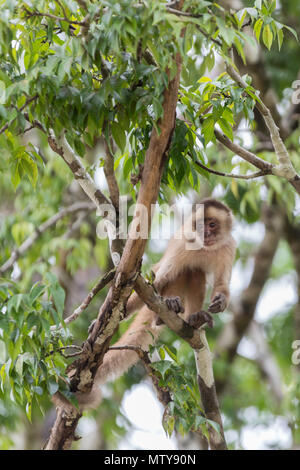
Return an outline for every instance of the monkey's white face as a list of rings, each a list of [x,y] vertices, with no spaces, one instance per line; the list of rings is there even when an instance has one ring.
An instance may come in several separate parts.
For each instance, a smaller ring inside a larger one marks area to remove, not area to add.
[[[204,230],[204,246],[210,246],[214,245],[217,241],[220,230],[220,225],[217,219],[212,217],[211,218],[207,218],[205,219]]]
[[[230,235],[231,228],[232,224],[232,219],[231,215],[224,211],[213,207],[208,207],[205,214],[204,225],[204,249],[216,249],[225,243]]]

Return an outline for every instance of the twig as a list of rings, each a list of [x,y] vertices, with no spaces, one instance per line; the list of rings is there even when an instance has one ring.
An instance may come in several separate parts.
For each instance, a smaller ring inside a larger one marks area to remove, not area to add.
[[[47,230],[54,225],[61,219],[67,215],[79,211],[90,211],[94,209],[94,205],[89,202],[77,202],[68,207],[63,209],[51,217],[46,221],[34,230],[34,232],[21,244],[19,248],[15,249],[8,260],[0,267],[0,273],[2,274],[12,267],[16,260],[27,251],[42,234]]]
[[[36,100],[38,97],[37,93],[36,95],[32,97],[27,99],[24,105],[19,108],[17,108],[17,112],[19,113],[23,111],[25,108],[27,106],[32,102]],[[0,130],[0,134],[2,134],[7,129],[8,129],[11,124],[16,120],[18,116],[17,116],[3,126],[2,127]]]
[[[53,19],[57,21],[64,21],[69,23],[70,24],[75,24],[81,26],[87,27],[88,25],[87,21],[82,21],[72,20],[64,16],[65,17],[60,17],[56,15],[54,15],[50,13],[45,13],[35,10],[31,12],[25,7],[24,6],[24,10],[27,14],[27,18],[34,17],[34,16],[39,17],[47,17],[51,19]]]
[[[69,346],[64,346],[53,350],[49,352],[46,356],[49,356],[55,354],[56,352],[60,352],[61,353],[63,357],[68,358],[77,356],[81,354],[83,350],[82,349],[82,348],[76,345],[67,345]],[[79,351],[72,353],[68,354],[64,354],[63,351],[67,349],[76,349]]]
[[[65,18],[67,17],[65,9],[63,5],[60,1],[61,0],[55,0],[56,2],[60,7],[61,8]]]
[[[253,153],[245,149],[239,145],[233,142],[226,136],[222,133],[216,129],[214,132],[216,137],[222,144],[228,148],[233,152],[238,155],[242,158],[261,170],[265,174],[272,174],[273,170],[273,165],[270,163],[258,157]]]
[[[174,14],[178,16],[182,16],[194,18],[202,18],[203,16],[203,14],[193,14],[186,11],[183,11],[172,8],[168,6],[166,6],[166,11],[170,13]]]
[[[254,173],[246,175],[241,175],[230,173],[226,173],[211,169],[207,167],[198,161],[197,160],[193,162],[203,169],[210,173],[225,177],[243,179],[253,179],[259,177],[267,175],[265,174],[270,174],[269,172],[265,172],[261,171]]]
[[[92,289],[84,300],[69,317],[67,317],[64,321],[65,324],[68,324],[76,320],[81,314],[88,306],[96,295],[112,280],[115,274],[116,269],[114,268],[104,275],[97,283]]]
[[[68,143],[63,133],[62,137],[57,141],[52,131],[48,138],[48,142],[52,150],[62,157],[65,162],[69,167],[73,173],[76,180],[77,180],[84,191],[88,196],[95,204],[98,209],[102,212],[102,205],[107,203],[107,207],[111,206],[110,202],[100,190],[96,187],[95,183],[88,172],[85,169],[80,160],[75,153]]]
[[[159,385],[159,378],[155,374],[151,366],[151,361],[147,352],[142,349],[141,347],[128,345],[122,346],[113,346],[109,347],[109,350],[130,350],[135,351],[143,363],[146,370],[152,382],[157,395],[158,400],[161,402],[165,408],[172,400],[170,392],[167,388]]]
[[[120,194],[118,185],[114,170],[114,157],[111,151],[113,146],[113,141],[109,131],[109,126],[108,129],[108,135],[109,143],[105,137],[104,141],[105,153],[105,157],[104,172],[108,186],[110,198],[114,206],[117,211],[119,210],[119,200]],[[110,125],[106,122],[104,127],[105,129]]]
[[[285,178],[293,185],[300,195],[300,179],[295,170],[290,159],[288,151],[281,138],[279,130],[273,118],[269,109],[259,97],[257,97],[256,106],[262,116],[269,131],[271,140],[279,163],[272,168],[272,174]],[[242,78],[237,70],[237,68],[227,63],[226,66],[226,70],[229,76],[242,88],[248,93],[248,85]]]

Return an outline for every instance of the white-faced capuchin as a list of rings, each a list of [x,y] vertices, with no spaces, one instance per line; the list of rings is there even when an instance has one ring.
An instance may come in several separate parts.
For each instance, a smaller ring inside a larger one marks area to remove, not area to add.
[[[229,286],[232,268],[235,256],[235,242],[231,234],[233,219],[232,213],[228,207],[216,199],[208,198],[201,201],[204,210],[192,214],[192,225],[194,229],[198,227],[198,216],[202,225],[203,243],[198,249],[191,249],[189,244],[193,242],[193,232],[186,233],[181,226],[183,237],[174,236],[170,241],[162,258],[154,267],[155,277],[154,285],[159,293],[165,298],[169,307],[179,314],[184,312],[183,318],[196,328],[206,323],[212,327],[212,318],[210,314],[201,310],[205,296],[207,275],[213,275],[213,285],[210,305],[207,310],[211,313],[223,312],[229,304]],[[127,345],[138,346],[145,350],[156,341],[163,326],[154,312],[149,309],[134,292],[128,300],[126,310],[128,315],[135,312],[139,311],[136,317],[125,333],[113,346],[122,346]],[[105,354],[103,362],[96,374],[94,384],[90,393],[78,397],[79,403],[83,409],[96,407],[101,401],[100,385],[121,375],[138,361],[138,355],[133,350],[110,350]]]

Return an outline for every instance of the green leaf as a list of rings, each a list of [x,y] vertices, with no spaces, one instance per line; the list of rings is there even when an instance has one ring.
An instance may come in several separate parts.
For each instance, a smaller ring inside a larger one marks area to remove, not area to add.
[[[45,289],[45,286],[41,284],[39,283],[41,282],[38,282],[34,284],[30,291],[29,300],[30,300],[30,304],[33,305],[33,304],[37,298],[41,296],[41,295]]]
[[[206,118],[203,123],[202,126],[202,134],[204,138],[205,141],[205,145],[207,145],[210,141],[214,139],[214,131],[215,121],[213,117],[211,115],[210,117]]]
[[[111,123],[111,129],[113,138],[116,143],[122,152],[126,151],[125,150],[126,144],[126,134],[124,130],[122,128],[119,123],[115,122]]]
[[[59,314],[62,316],[64,311],[65,296],[65,292],[63,288],[57,284],[57,285],[51,287],[51,293],[53,297],[54,303]]]
[[[169,361],[161,360],[163,361],[158,361],[151,364],[151,367],[158,371],[162,376],[164,380],[166,374],[168,370],[169,371],[172,364],[172,363],[173,362]]]
[[[175,425],[175,418],[176,417],[167,415],[163,417],[162,425],[168,437],[171,437],[173,433]]]
[[[52,396],[57,392],[59,388],[59,384],[57,382],[54,378],[50,378],[47,382],[47,387],[50,395]]]
[[[225,120],[226,119],[221,118],[218,121],[218,123],[224,134],[232,141],[233,141],[233,130],[229,123]]]
[[[283,26],[290,31],[294,36],[296,39],[297,41],[298,39],[298,35],[296,31],[296,30],[289,26],[285,25]]]
[[[271,46],[272,46],[273,38],[273,34],[269,25],[266,25],[263,30],[263,41],[267,48],[270,50]]]
[[[255,22],[254,28],[254,32],[257,40],[259,43],[261,31],[263,25],[263,21],[261,18],[259,19]]]
[[[278,30],[277,31],[278,47],[280,51],[281,49],[281,48],[283,41],[284,36],[283,31],[282,29]]]

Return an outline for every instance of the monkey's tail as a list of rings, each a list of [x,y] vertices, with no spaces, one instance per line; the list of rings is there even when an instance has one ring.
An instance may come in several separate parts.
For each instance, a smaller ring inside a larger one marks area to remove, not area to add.
[[[102,399],[101,395],[100,386],[109,380],[116,379],[124,373],[131,367],[138,362],[139,358],[138,354],[132,350],[121,349],[119,350],[110,350],[105,355],[102,363],[96,374],[93,387],[90,393],[77,396],[79,404],[82,409],[92,409],[97,407],[100,403]],[[148,309],[145,305],[140,311],[126,332],[122,336],[113,346],[136,346],[140,347],[144,350],[148,350],[149,346],[155,343],[162,328],[161,326],[157,326],[155,320],[156,316],[154,312]]]

